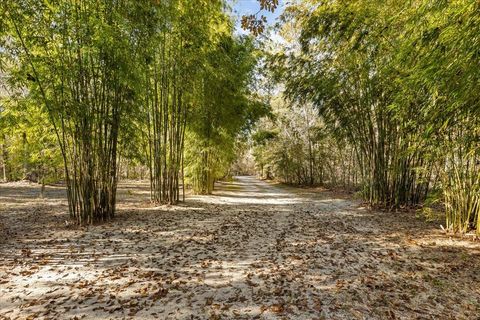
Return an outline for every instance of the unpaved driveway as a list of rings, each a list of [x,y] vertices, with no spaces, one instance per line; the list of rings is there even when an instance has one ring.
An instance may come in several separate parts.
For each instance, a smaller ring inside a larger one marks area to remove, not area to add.
[[[37,199],[38,186],[26,184],[0,184],[0,318],[63,319],[73,318],[98,319],[134,318],[141,319],[454,319],[480,319],[480,243],[450,238],[439,231],[438,223],[427,223],[410,213],[391,213],[371,212],[352,200],[326,192],[315,192],[271,185],[251,177],[238,177],[235,182],[221,184],[213,196],[189,197],[186,204],[175,207],[154,207],[149,204],[147,184],[127,183],[120,188],[118,217],[111,223],[79,230],[65,225],[67,217],[64,193],[61,188],[47,188],[47,199]]]

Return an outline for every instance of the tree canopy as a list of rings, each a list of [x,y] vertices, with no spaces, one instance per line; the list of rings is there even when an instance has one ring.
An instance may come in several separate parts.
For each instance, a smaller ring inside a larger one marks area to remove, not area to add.
[[[211,194],[218,179],[227,178],[240,169],[233,166],[241,156],[252,155],[258,174],[293,184],[342,188],[357,192],[370,206],[393,210],[416,208],[427,212],[441,204],[446,215],[446,228],[453,231],[480,230],[480,154],[479,60],[480,4],[476,1],[331,1],[307,0],[287,4],[274,0],[258,0],[258,13],[243,16],[238,23],[252,35],[239,36],[226,1],[44,0],[6,0],[2,8],[0,48],[2,77],[0,138],[3,180],[29,179],[45,183],[64,181],[67,187],[70,213],[78,224],[88,224],[108,220],[114,217],[118,179],[149,179],[151,202],[174,204],[184,199],[186,187],[196,193]],[[274,31],[262,13],[280,10],[284,11]],[[266,40],[273,33],[279,42]]]

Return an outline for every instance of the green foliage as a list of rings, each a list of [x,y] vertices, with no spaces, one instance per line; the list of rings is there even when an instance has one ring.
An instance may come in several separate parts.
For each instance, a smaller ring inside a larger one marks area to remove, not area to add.
[[[71,216],[80,224],[92,223],[112,218],[115,211],[115,198],[117,179],[117,145],[121,121],[126,116],[138,90],[136,67],[139,61],[136,54],[140,39],[135,19],[138,7],[134,1],[57,1],[43,2],[27,1],[6,1],[7,33],[2,39],[11,64],[9,71],[18,89],[25,92],[32,103],[41,106],[53,128],[63,158]]]
[[[272,99],[273,117],[261,119],[256,130],[252,136],[255,161],[260,175],[267,179],[274,178],[287,183],[303,185],[322,185],[332,187],[341,186],[345,188],[355,188],[356,173],[351,158],[351,148],[340,144],[329,136],[321,118],[310,104],[295,104],[291,105],[279,97]]]
[[[269,60],[268,81],[255,69],[266,62],[251,38],[234,36],[232,21],[224,11],[225,1],[48,0],[4,0],[0,13],[0,69],[2,80],[0,96],[0,140],[2,164],[6,179],[66,180],[71,215],[81,224],[106,220],[114,216],[119,165],[149,168],[153,202],[176,203],[180,197],[180,185],[191,184],[196,193],[211,193],[216,179],[229,176],[238,151],[245,154],[246,136],[252,130],[253,155],[263,176],[298,184],[356,187],[361,184],[363,197],[372,205],[395,209],[428,204],[429,192],[441,190],[449,230],[463,233],[473,228],[480,234],[480,74],[478,70],[480,58],[480,3],[475,0],[458,1],[424,0],[411,2],[354,0],[350,1],[329,1],[311,0],[296,2],[286,9],[281,30],[286,42]],[[269,101],[258,93],[274,92],[270,78],[278,81],[284,90]],[[244,18],[244,27],[261,32],[256,16]],[[262,9],[274,11],[278,1],[260,1]]]
[[[478,223],[479,201],[477,188],[479,171],[479,126],[478,65],[479,2],[475,1],[431,1],[409,2],[388,1],[376,2],[363,0],[323,2],[312,0],[290,6],[286,11],[284,28],[293,26],[299,34],[297,45],[300,49],[277,54],[272,62],[277,79],[285,82],[287,96],[294,101],[307,101],[314,104],[332,135],[338,139],[346,139],[354,148],[364,188],[364,196],[371,204],[389,207],[400,207],[422,203],[430,190],[440,180],[448,216],[447,227],[455,231],[464,231]]]
[[[63,163],[71,215],[80,224],[92,223],[112,218],[115,210],[115,196],[119,170],[129,177],[130,167],[139,167],[140,177],[147,167],[150,173],[152,201],[173,204],[180,199],[180,182],[185,188],[184,169],[195,188],[211,191],[214,180],[227,175],[235,156],[235,141],[237,136],[249,130],[257,119],[265,114],[267,107],[252,96],[249,86],[258,55],[251,39],[234,37],[232,22],[225,10],[225,1],[201,1],[179,0],[172,1],[90,0],[73,1],[55,0],[48,1],[8,0],[2,8],[1,33],[0,38],[2,65],[11,80],[9,84],[16,94],[8,94],[8,104],[1,103],[2,163],[12,179],[23,178],[33,174],[58,178],[59,158]],[[184,147],[188,149],[184,159]]]
[[[212,193],[215,180],[228,176],[230,167],[236,158],[235,142],[239,134],[249,129],[258,118],[264,115],[267,109],[252,97],[249,87],[251,77],[256,61],[255,51],[250,38],[237,38],[227,34],[219,38],[217,43],[208,52],[206,58],[206,67],[202,75],[199,93],[200,99],[193,105],[189,119],[186,146],[186,177],[197,193]]]
[[[10,180],[29,179],[38,182],[55,182],[62,178],[63,174],[63,165],[60,151],[57,146],[56,138],[52,128],[49,124],[47,116],[39,110],[37,106],[33,104],[31,100],[23,99],[19,101],[8,99],[3,99],[1,116],[0,139],[2,158],[5,166],[6,180]]]

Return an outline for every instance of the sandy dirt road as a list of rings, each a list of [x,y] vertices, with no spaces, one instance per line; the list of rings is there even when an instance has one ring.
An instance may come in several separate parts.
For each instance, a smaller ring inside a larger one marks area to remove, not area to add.
[[[155,207],[149,203],[147,184],[123,183],[120,188],[117,218],[111,223],[78,229],[64,223],[68,217],[64,189],[48,187],[45,199],[38,199],[38,186],[24,183],[0,184],[0,319],[286,319],[480,319],[480,243],[449,237],[442,233],[438,223],[428,223],[411,213],[389,213],[370,211],[351,199],[328,192],[317,192],[274,185],[249,177],[237,177],[233,183],[220,183],[213,196],[189,196],[185,204],[174,207]]]

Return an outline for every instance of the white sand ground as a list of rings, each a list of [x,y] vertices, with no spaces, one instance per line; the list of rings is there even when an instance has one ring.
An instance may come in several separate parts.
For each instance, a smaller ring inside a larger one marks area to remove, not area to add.
[[[111,223],[79,229],[65,224],[68,218],[64,189],[48,186],[46,199],[38,199],[39,186],[33,184],[19,183],[0,184],[0,319],[385,319],[480,319],[480,242],[451,238],[441,232],[438,223],[427,223],[410,213],[386,213],[367,210],[357,202],[330,192],[317,192],[272,185],[251,177],[238,177],[234,183],[221,183],[213,196],[190,196],[185,204],[175,207],[153,207],[148,200],[147,184],[123,183],[120,188],[117,218]]]

